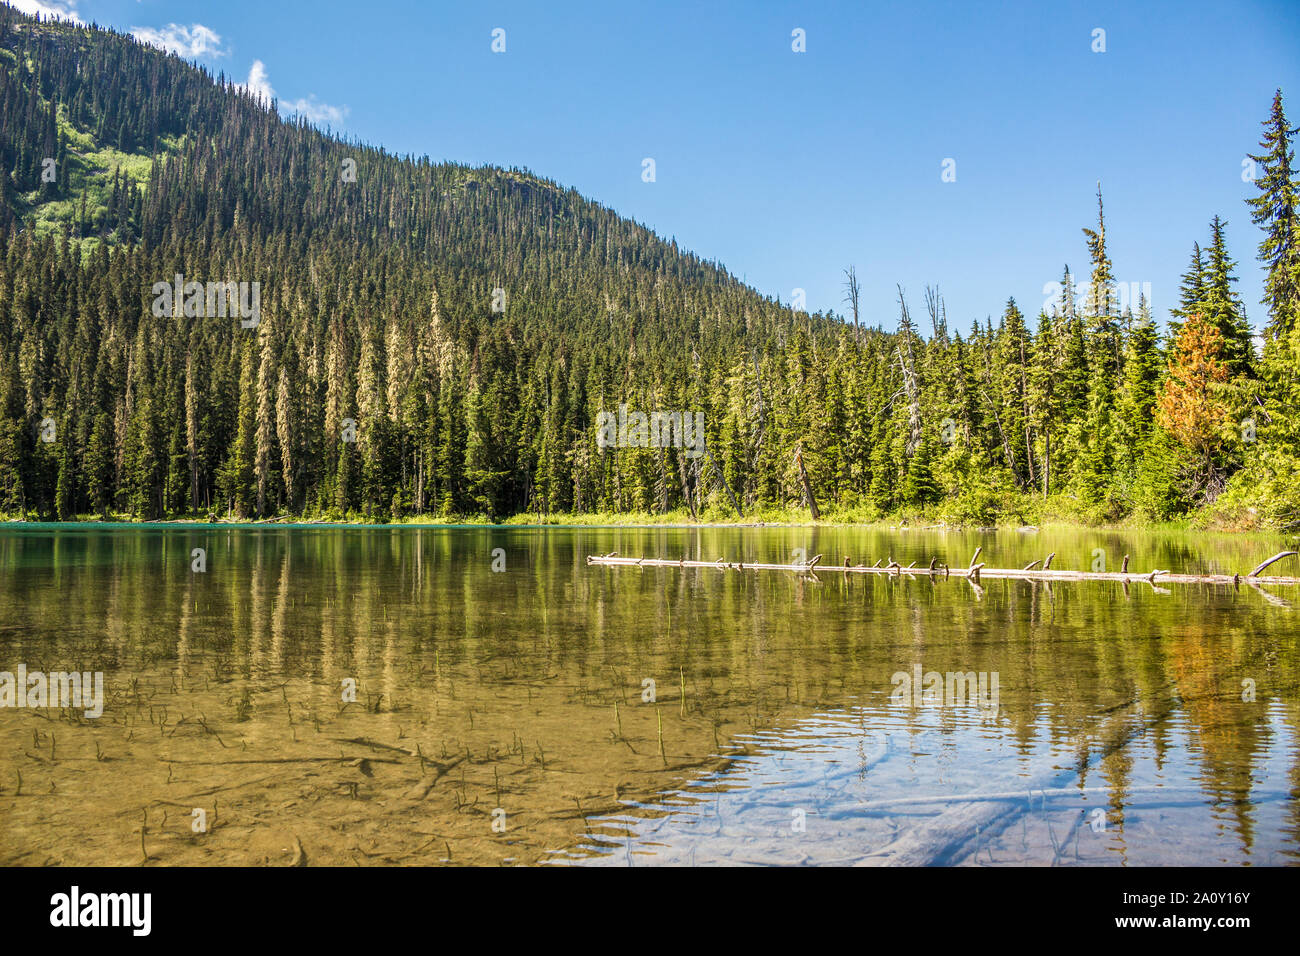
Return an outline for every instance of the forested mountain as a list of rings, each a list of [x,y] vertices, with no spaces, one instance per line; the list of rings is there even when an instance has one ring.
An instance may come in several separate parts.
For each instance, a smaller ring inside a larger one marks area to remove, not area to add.
[[[963,336],[949,331],[941,298],[926,289],[927,328],[918,328],[900,291],[900,319],[892,332],[794,311],[600,205],[527,172],[398,157],[288,121],[232,83],[112,31],[34,20],[0,6],[0,512],[14,517],[167,516],[464,517],[605,512],[689,512],[702,517],[761,516],[816,503],[825,517],[929,514],[969,523],[1060,514],[1100,521],[1135,514],[1162,519],[1201,508],[1236,524],[1299,525],[1300,257],[1290,136],[1279,94],[1262,143],[1253,216],[1265,231],[1260,253],[1269,272],[1267,350],[1255,350],[1218,215],[1208,222],[1165,342],[1146,306],[1119,310],[1099,196],[1098,223],[1083,236],[1091,261],[1089,292],[1078,307],[1067,269],[1060,303],[1030,320],[1009,300],[1000,319]],[[702,413],[708,449],[601,446],[598,420],[619,409]],[[245,283],[242,313],[220,309],[188,283]]]

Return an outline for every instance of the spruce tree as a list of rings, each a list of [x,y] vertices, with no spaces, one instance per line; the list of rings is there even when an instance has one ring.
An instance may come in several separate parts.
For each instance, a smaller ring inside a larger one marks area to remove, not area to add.
[[[1006,304],[995,353],[996,361],[993,372],[995,392],[999,405],[998,423],[1003,432],[1009,455],[1014,464],[1014,478],[1017,485],[1036,484],[1036,471],[1029,453],[1032,445],[1030,434],[1028,364],[1030,349],[1029,339],[1023,316],[1012,297]]]
[[[1265,132],[1260,144],[1262,151],[1249,157],[1259,165],[1255,183],[1261,194],[1246,200],[1252,208],[1252,220],[1264,230],[1265,235],[1260,244],[1258,258],[1267,268],[1263,303],[1267,306],[1270,319],[1265,334],[1272,338],[1280,337],[1300,322],[1300,217],[1297,210],[1297,186],[1291,141],[1299,128],[1289,127],[1284,114],[1281,89],[1275,94],[1269,119],[1264,122]]]
[[[1254,356],[1250,330],[1242,303],[1231,287],[1237,280],[1233,273],[1234,263],[1227,253],[1224,237],[1224,224],[1216,214],[1211,223],[1211,240],[1204,278],[1204,299],[1199,313],[1218,329],[1223,343],[1223,354],[1230,376],[1250,375]]]
[[[1123,383],[1117,408],[1118,453],[1124,480],[1134,479],[1154,423],[1153,414],[1163,361],[1159,345],[1159,335],[1147,301],[1143,294],[1139,300],[1139,314],[1126,343]]]
[[[1181,277],[1179,306],[1169,311],[1180,320],[1185,320],[1188,316],[1202,311],[1206,300],[1207,272],[1204,255],[1199,242],[1195,242],[1193,252],[1188,270]],[[1181,321],[1169,321],[1171,336],[1176,338],[1181,327]]]
[[[1106,233],[1101,188],[1098,182],[1098,226],[1096,230],[1084,228],[1092,266],[1085,315],[1089,337],[1089,358],[1094,377],[1094,387],[1109,389],[1113,384],[1119,361],[1120,338],[1117,325],[1117,301],[1113,268],[1106,246]]]

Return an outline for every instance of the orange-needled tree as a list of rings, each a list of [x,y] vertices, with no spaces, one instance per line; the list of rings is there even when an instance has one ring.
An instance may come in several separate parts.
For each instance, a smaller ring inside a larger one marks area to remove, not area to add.
[[[1157,423],[1189,452],[1193,494],[1212,501],[1222,489],[1224,482],[1223,452],[1231,437],[1231,405],[1228,394],[1230,376],[1221,332],[1198,313],[1190,315],[1179,331],[1165,381],[1159,395],[1156,412]]]

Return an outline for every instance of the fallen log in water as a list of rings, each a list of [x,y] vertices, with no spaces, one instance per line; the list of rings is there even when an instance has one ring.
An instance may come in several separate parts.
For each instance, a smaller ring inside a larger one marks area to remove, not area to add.
[[[829,566],[820,570],[848,574],[852,573],[890,576],[964,578],[978,584],[982,578],[999,578],[1050,582],[1093,581],[1110,581],[1124,583],[1144,580],[1152,584],[1216,584],[1237,585],[1243,581],[1252,585],[1300,585],[1300,576],[1260,576],[1259,572],[1278,561],[1296,555],[1297,551],[1283,551],[1264,562],[1247,574],[1181,574],[1158,568],[1145,573],[1128,571],[1128,555],[1124,560],[1122,570],[1118,572],[1050,570],[1052,554],[1037,568],[1038,560],[1023,568],[991,568],[976,561],[982,549],[978,547],[967,568],[951,567],[931,561],[928,567],[902,567],[891,559],[889,564]],[[722,558],[712,561],[622,557],[611,553],[606,555],[587,555],[587,564],[601,566],[691,568],[748,571],[783,571],[804,574],[817,572],[822,554],[807,561],[787,564],[728,562]]]

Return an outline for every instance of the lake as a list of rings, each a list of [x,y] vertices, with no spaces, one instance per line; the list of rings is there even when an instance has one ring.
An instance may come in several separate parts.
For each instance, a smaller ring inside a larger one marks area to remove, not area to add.
[[[1300,588],[1098,582],[1067,583],[846,575],[832,566],[881,560],[966,566],[977,545],[989,567],[1019,567],[1055,551],[1054,568],[1152,570],[1243,573],[1286,545],[1281,539],[1070,530],[972,532],[846,528],[136,527],[9,526],[0,531],[0,671],[103,673],[102,715],[60,704],[0,707],[0,863],[8,865],[577,864],[1274,865],[1300,862]],[[795,552],[824,555],[816,576],[770,571],[587,566],[591,554],[788,563]]]

